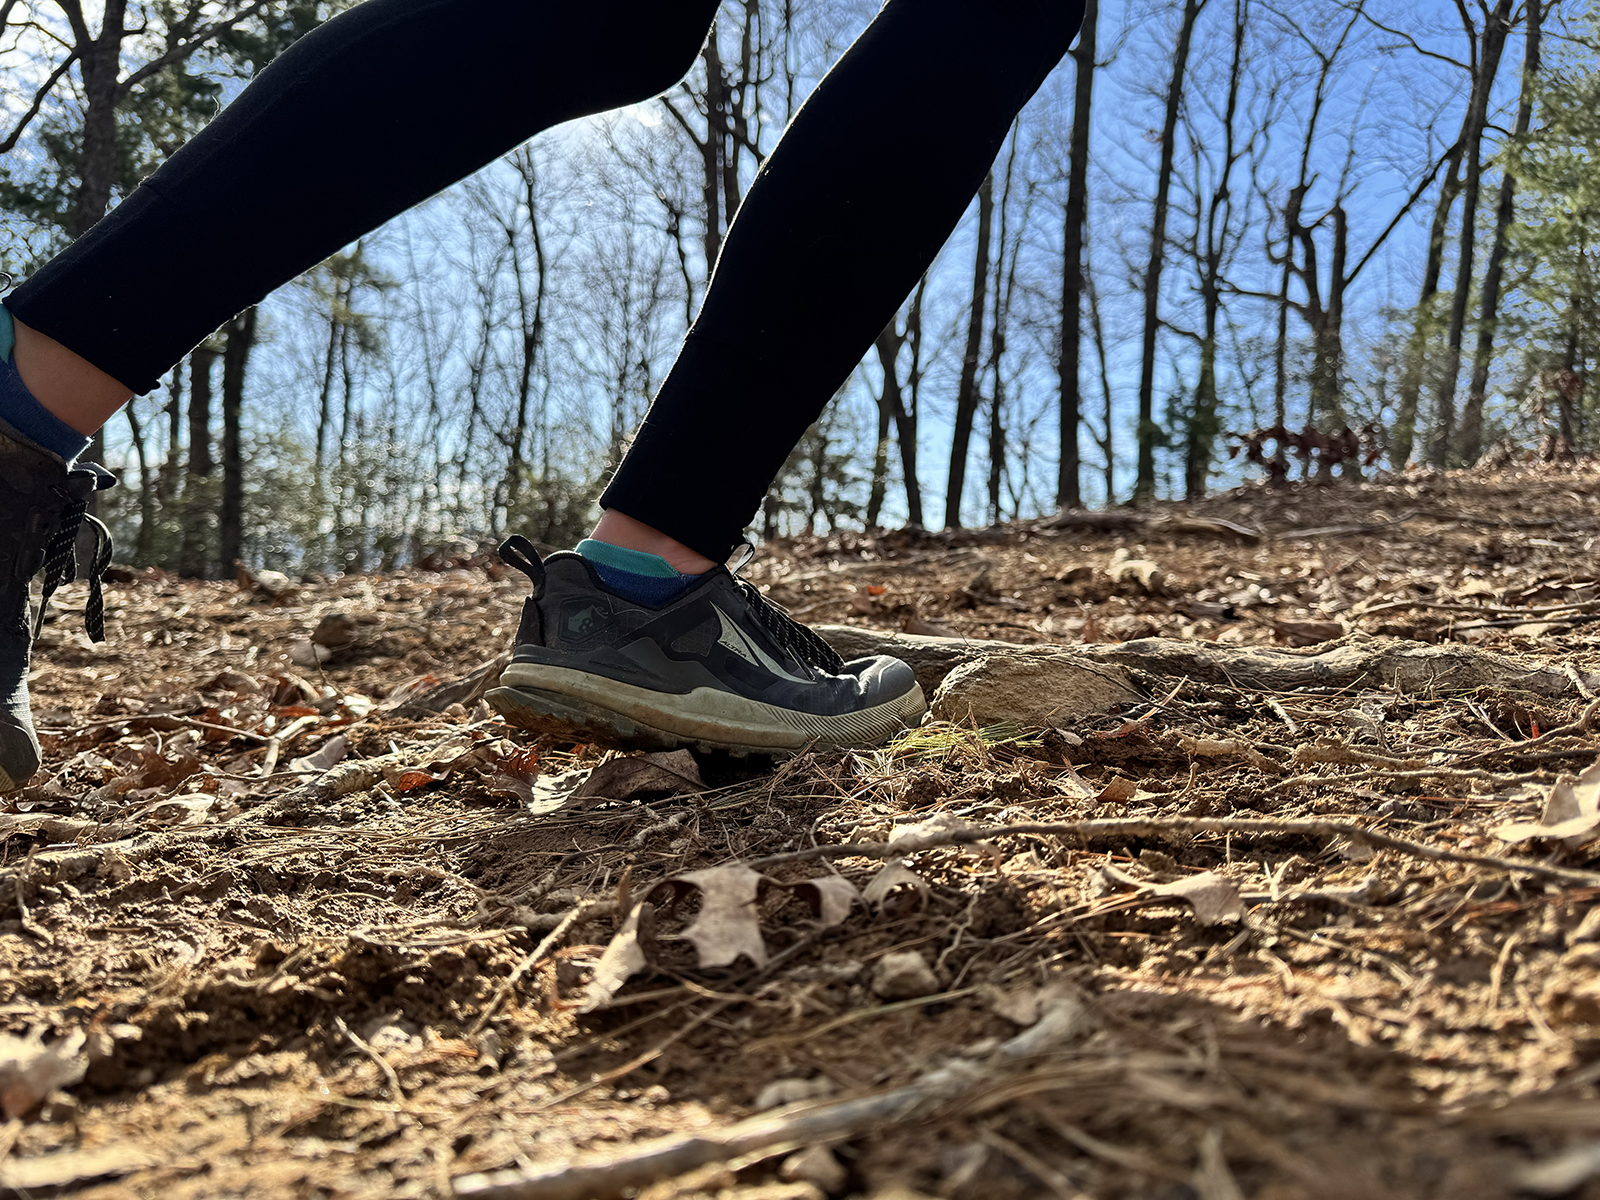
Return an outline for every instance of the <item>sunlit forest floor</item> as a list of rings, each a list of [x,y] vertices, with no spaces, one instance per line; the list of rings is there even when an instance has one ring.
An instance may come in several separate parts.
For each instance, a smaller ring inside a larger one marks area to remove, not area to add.
[[[807,753],[782,763],[681,757],[654,766],[580,747],[541,747],[491,716],[469,675],[504,649],[517,623],[522,577],[487,558],[386,577],[198,583],[126,571],[108,593],[108,645],[93,648],[77,633],[82,584],[57,597],[33,677],[48,769],[0,807],[0,1107],[0,1188],[101,1197],[603,1196],[807,1200],[828,1196],[1270,1198],[1600,1196],[1600,909],[1600,782],[1553,786],[1600,756],[1600,689],[1599,466],[1587,463],[1234,492],[1117,530],[1040,523],[991,531],[836,536],[766,546],[747,574],[807,623],[1113,653],[1130,696],[1097,710],[1063,695],[1049,730],[986,719],[931,723],[882,751]],[[644,1139],[694,1133],[693,1153],[629,1172],[623,1160]],[[1171,645],[1142,638],[1206,641],[1212,667],[1186,674],[1152,666]],[[760,1146],[722,1135],[760,1110],[778,1114]],[[1119,819],[1125,827],[982,834],[970,827],[1065,825]],[[1279,688],[1250,673],[1266,662],[1307,667]]]

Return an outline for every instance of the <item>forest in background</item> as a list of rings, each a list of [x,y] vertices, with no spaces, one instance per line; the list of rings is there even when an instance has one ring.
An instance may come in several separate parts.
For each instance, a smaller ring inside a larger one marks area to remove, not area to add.
[[[1555,1],[1090,0],[1081,40],[1021,116],[956,235],[784,467],[757,519],[756,536],[891,524],[958,526],[1030,516],[1059,507],[1190,496],[1262,471],[1271,479],[1594,450],[1586,382],[1596,345],[1600,61],[1594,11]],[[202,576],[232,573],[234,561],[291,570],[385,570],[516,530],[559,545],[582,535],[603,482],[672,361],[741,196],[803,97],[873,15],[863,0],[728,0],[691,76],[661,99],[553,130],[341,252],[224,326],[106,429],[104,452],[124,481],[106,503],[122,559]],[[342,6],[313,0],[0,0],[0,269],[21,277],[95,223],[281,50]]]

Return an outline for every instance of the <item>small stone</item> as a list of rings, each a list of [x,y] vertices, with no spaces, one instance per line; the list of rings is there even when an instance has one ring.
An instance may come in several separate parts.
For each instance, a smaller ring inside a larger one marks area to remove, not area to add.
[[[921,954],[915,951],[904,951],[886,955],[879,963],[873,974],[871,986],[873,993],[886,1000],[905,1000],[932,994],[940,990],[938,980]]]
[[[832,1194],[843,1191],[848,1177],[847,1171],[828,1147],[821,1145],[814,1145],[791,1155],[783,1161],[779,1171],[780,1179],[791,1182],[806,1182],[814,1185],[824,1192]]]
[[[830,1080],[820,1077],[813,1079],[795,1078],[791,1077],[774,1080],[765,1086],[756,1097],[755,1106],[756,1110],[764,1110],[827,1096],[834,1092],[834,1086]]]

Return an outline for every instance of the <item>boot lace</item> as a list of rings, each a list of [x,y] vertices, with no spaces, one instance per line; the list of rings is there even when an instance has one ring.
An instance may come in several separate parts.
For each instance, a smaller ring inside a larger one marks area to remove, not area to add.
[[[765,597],[755,585],[740,577],[738,573],[754,556],[754,547],[745,544],[746,553],[730,569],[733,580],[746,600],[752,613],[765,632],[796,661],[829,674],[841,674],[844,664],[842,657],[816,633],[796,620],[779,605]]]
[[[48,600],[60,585],[73,579],[77,573],[76,541],[81,528],[87,523],[94,537],[94,553],[88,574],[90,589],[85,611],[85,628],[91,639],[97,642],[104,641],[104,607],[102,577],[112,560],[112,539],[106,525],[88,512],[88,496],[76,496],[66,488],[55,488],[56,493],[64,499],[63,518],[59,529],[46,545],[41,597],[33,632],[36,638],[42,628]]]

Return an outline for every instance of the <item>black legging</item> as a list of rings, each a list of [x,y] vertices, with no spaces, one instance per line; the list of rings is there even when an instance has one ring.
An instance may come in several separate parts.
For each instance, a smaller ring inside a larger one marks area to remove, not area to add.
[[[161,374],[224,321],[353,240],[556,123],[646,99],[672,86],[691,66],[719,4],[708,0],[366,0],[301,39],[107,217],[6,299],[8,310],[138,392],[153,391]],[[726,556],[752,518],[777,470],[930,263],[984,177],[1015,115],[1066,51],[1081,19],[1082,0],[891,0],[806,102],[760,171],[725,239],[701,312],[601,503],[649,524],[716,560]]]

